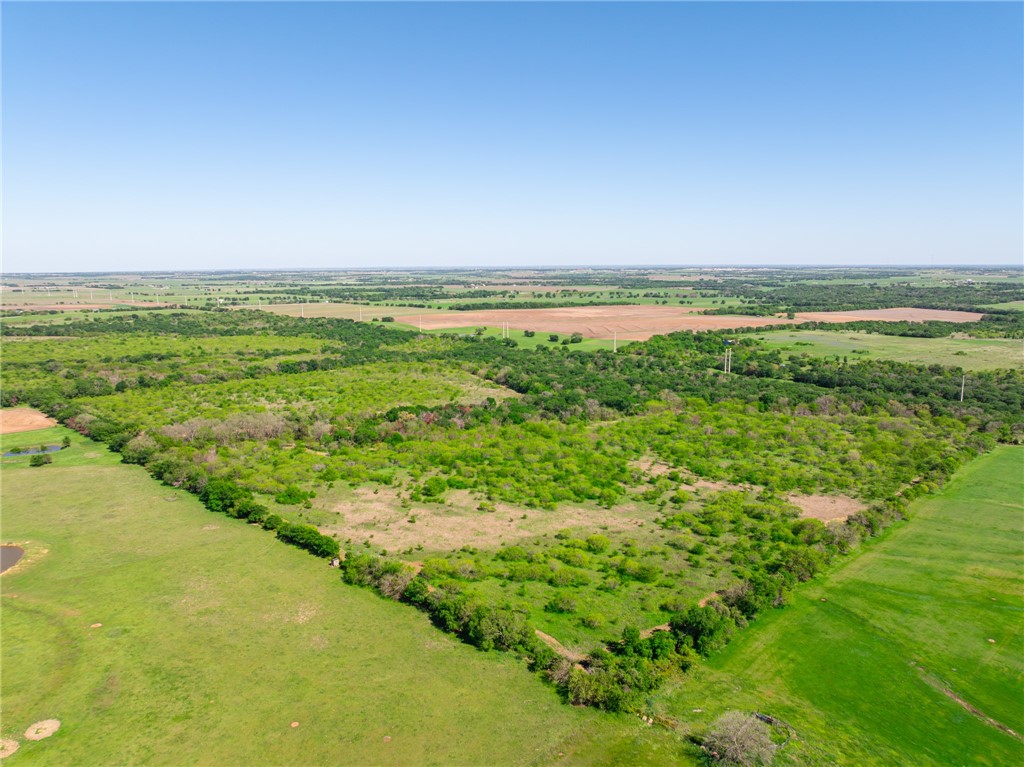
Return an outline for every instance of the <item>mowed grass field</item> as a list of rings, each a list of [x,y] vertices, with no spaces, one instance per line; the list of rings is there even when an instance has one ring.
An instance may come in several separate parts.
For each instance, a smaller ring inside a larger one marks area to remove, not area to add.
[[[1024,342],[1017,339],[923,338],[916,338],[843,331],[774,331],[756,335],[768,347],[794,354],[807,353],[814,356],[846,355],[851,363],[859,359],[887,359],[925,365],[935,364],[960,367],[966,370],[986,370],[1024,367]]]
[[[70,435],[73,446],[54,454],[54,464],[31,469],[27,457],[3,459],[3,542],[26,544],[26,561],[2,576],[2,737],[20,740],[20,748],[5,764],[300,765],[543,764],[585,760],[588,764],[685,764],[688,746],[668,731],[646,727],[637,719],[562,705],[554,691],[507,654],[479,652],[435,630],[420,613],[344,583],[325,562],[281,543],[255,527],[208,512],[191,495],[159,484],[138,467],[123,465],[103,447],[60,427],[4,436],[3,448],[56,443]],[[63,723],[55,736],[33,743],[22,736],[29,724],[52,717]]]
[[[1024,742],[967,710],[948,695],[954,695],[1018,734],[1024,730],[1024,448],[1004,446],[968,465],[941,494],[914,503],[912,522],[900,525],[819,583],[797,590],[792,606],[764,617],[659,702],[667,713],[685,719],[711,721],[725,709],[761,710],[791,723],[802,740],[780,752],[780,763],[819,765],[1012,765],[1024,763]]]

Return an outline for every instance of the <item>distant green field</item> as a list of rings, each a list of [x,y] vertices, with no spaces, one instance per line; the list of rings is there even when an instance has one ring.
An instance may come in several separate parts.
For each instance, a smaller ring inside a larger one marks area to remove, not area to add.
[[[1011,309],[1024,311],[1024,300],[1016,301],[985,305],[985,308],[998,309]]]
[[[527,337],[522,330],[510,329],[508,336],[522,348],[534,348],[541,346],[560,348],[562,338],[569,338],[571,334],[559,334],[559,340],[555,342],[549,341],[551,333],[539,331],[532,337]],[[611,339],[601,339],[585,338],[582,342],[567,345],[569,350],[580,351],[591,351],[601,349],[611,350],[616,346],[620,351],[628,345],[628,341],[615,342]],[[473,326],[466,327],[443,329],[423,332],[435,335],[447,334],[474,335],[477,328]],[[495,327],[486,327],[483,336],[498,338],[502,338],[502,329]],[[415,324],[396,324],[400,327],[416,328]]]
[[[865,358],[888,359],[926,365],[935,364],[960,367],[966,370],[983,370],[1024,367],[1024,342],[1016,339],[921,338],[882,335],[844,331],[772,331],[757,335],[757,339],[764,339],[765,346],[794,354],[806,353],[815,356],[846,356],[851,362]]]
[[[1024,763],[1024,743],[970,713],[940,691],[946,689],[1019,734],[1024,728],[1024,448],[1002,447],[967,466],[941,494],[918,501],[912,507],[913,520],[898,527],[828,577],[797,592],[792,606],[764,617],[660,702],[667,714],[704,724],[727,709],[762,710],[791,723],[803,741],[783,753],[785,763],[817,765],[1008,765]]]
[[[283,544],[257,528],[205,511],[194,497],[152,481],[141,468],[117,464],[118,456],[70,431],[56,428],[6,437],[5,445],[47,442],[71,436],[73,447],[57,454],[53,465],[30,469],[25,460],[5,461],[2,490],[4,541],[27,543],[29,562],[2,577],[3,737],[21,741],[12,765],[136,764],[173,765],[483,764],[680,764],[688,746],[665,730],[645,728],[636,718],[565,707],[554,692],[507,654],[478,652],[432,628],[422,614],[345,584],[324,562]],[[56,717],[62,726],[52,738],[33,743],[22,736],[30,723]]]

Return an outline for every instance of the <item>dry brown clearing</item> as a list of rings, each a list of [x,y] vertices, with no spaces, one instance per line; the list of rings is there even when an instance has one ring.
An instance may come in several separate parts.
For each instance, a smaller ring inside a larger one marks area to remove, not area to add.
[[[37,410],[18,407],[20,408],[8,408],[0,409],[0,434],[6,434],[36,430],[56,425],[56,421]]]

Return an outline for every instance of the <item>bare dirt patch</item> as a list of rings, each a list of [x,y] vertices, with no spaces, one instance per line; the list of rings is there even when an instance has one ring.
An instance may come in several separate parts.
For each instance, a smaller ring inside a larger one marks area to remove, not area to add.
[[[0,759],[6,758],[16,752],[20,745],[16,740],[10,739],[0,739]]]
[[[320,527],[326,532],[334,532],[357,543],[370,540],[373,546],[398,551],[419,545],[430,551],[449,551],[467,545],[486,547],[573,527],[595,528],[601,526],[614,531],[630,530],[648,520],[634,506],[626,505],[611,510],[564,505],[553,511],[530,509],[498,503],[494,512],[477,511],[478,502],[468,491],[449,491],[445,504],[416,504],[404,510],[395,490],[381,487],[376,494],[369,486],[355,489],[352,497],[336,504],[331,510],[339,514],[339,520]]]
[[[628,463],[630,467],[638,470],[651,477],[658,477],[669,473],[673,469],[670,465],[652,456],[645,456],[642,458]]]
[[[800,508],[802,518],[813,518],[826,522],[836,520],[844,520],[856,513],[864,510],[866,506],[861,502],[851,497],[839,495],[804,495],[792,494],[787,497],[787,501]]]
[[[561,656],[574,663],[579,663],[587,657],[577,652],[570,650],[563,645],[555,638],[535,628],[535,635],[557,653]]]
[[[302,604],[298,609],[287,621],[302,625],[307,623],[318,614],[318,609],[314,605]]]
[[[984,316],[980,313],[958,311],[910,308],[891,308],[875,310],[861,310],[845,312],[817,312],[799,313],[795,315],[798,321],[807,322],[811,321],[837,323],[878,320],[883,321],[898,321],[921,322],[929,321],[962,322],[977,322]]]
[[[583,306],[540,309],[498,310],[456,312],[422,315],[422,328],[429,330],[474,326],[494,326],[508,323],[510,328],[550,333],[570,334],[577,333],[593,338],[611,338],[616,335],[620,340],[646,340],[652,336],[684,330],[705,330],[792,324],[797,321],[775,318],[701,315],[702,308],[649,305],[613,305],[609,306]]]
[[[49,719],[35,723],[28,728],[25,733],[25,737],[30,740],[37,741],[50,737],[59,729],[61,724],[59,720],[55,719]]]
[[[6,408],[0,409],[0,434],[8,434],[36,430],[51,427],[57,425],[57,421],[35,409],[18,407],[19,408]]]

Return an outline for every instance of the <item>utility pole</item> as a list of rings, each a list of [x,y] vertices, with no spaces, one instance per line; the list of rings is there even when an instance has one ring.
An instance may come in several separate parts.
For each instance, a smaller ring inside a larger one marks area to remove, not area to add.
[[[613,332],[613,353],[617,353],[617,332]]]
[[[960,396],[960,402],[962,403],[964,400],[965,386],[966,376],[965,373],[962,377],[962,382]]]

